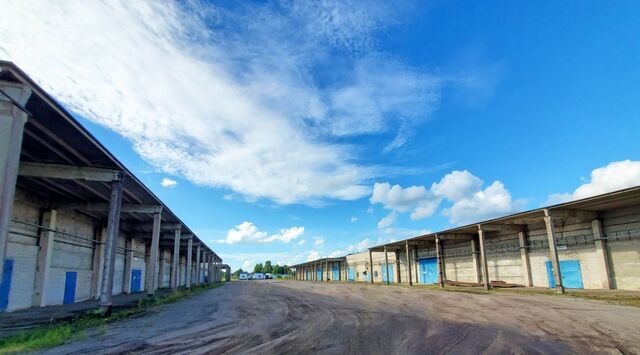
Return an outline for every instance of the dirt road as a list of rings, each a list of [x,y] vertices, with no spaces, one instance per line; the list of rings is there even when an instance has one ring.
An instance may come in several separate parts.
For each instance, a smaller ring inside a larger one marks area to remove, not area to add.
[[[159,307],[142,317],[118,322],[92,332],[83,340],[52,349],[50,353],[115,353],[128,352],[164,354],[189,353],[361,353],[365,354],[450,353],[640,353],[640,308],[612,305],[595,301],[547,296],[480,295],[362,284],[322,284],[306,282],[241,281],[230,283],[178,303]]]

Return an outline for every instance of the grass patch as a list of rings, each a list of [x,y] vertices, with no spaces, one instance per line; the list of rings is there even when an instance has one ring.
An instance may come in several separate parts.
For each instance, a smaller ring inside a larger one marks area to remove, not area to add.
[[[58,346],[70,341],[78,340],[86,337],[85,330],[96,328],[99,335],[107,332],[106,324],[140,314],[148,308],[175,302],[201,292],[221,286],[223,282],[213,285],[194,287],[190,290],[182,289],[162,296],[146,298],[139,301],[137,306],[116,311],[106,316],[98,309],[87,312],[70,321],[49,325],[18,333],[0,340],[0,354],[34,351]]]

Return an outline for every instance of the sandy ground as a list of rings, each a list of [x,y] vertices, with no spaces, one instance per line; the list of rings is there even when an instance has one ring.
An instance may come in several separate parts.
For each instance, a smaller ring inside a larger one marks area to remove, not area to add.
[[[111,324],[105,329],[90,332],[85,339],[50,350],[50,353],[148,353],[165,354],[188,353],[332,353],[393,354],[422,353],[640,353],[640,308],[607,304],[596,301],[546,296],[481,295],[366,284],[325,284],[291,281],[237,281],[206,292],[179,303],[157,307],[144,316]]]

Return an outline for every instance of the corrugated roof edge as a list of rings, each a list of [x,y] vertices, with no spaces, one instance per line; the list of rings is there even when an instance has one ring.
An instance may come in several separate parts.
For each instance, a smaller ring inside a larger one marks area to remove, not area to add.
[[[91,141],[120,168],[155,199],[160,205],[186,228],[186,234],[193,234],[196,238],[200,242],[221,261],[223,260],[197,236],[178,216],[143,183],[103,145],[70,113],[49,94],[43,89],[25,72],[14,63],[10,61],[0,60],[0,68],[11,71],[16,78],[24,84],[30,87],[46,101],[60,111],[67,120]]]

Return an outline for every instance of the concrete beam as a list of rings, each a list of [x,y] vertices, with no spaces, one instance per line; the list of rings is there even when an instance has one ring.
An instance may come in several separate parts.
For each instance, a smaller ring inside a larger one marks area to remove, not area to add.
[[[47,294],[47,287],[49,283],[49,277],[51,265],[55,232],[57,216],[57,211],[53,209],[44,214],[43,222],[42,224],[49,230],[41,232],[39,240],[36,275],[35,280],[35,287],[33,297],[33,305],[37,307],[42,307],[46,306]]]
[[[148,287],[147,291],[148,295],[154,295],[156,290],[158,287],[158,273],[159,267],[158,263],[159,243],[160,236],[161,214],[157,213],[153,215],[154,219],[152,234],[151,249],[149,255],[149,270],[147,273],[147,277],[149,277]]]
[[[436,238],[440,240],[440,242],[447,240],[462,241],[472,240],[471,239],[475,238],[475,234],[457,233],[448,233],[444,234],[438,234]]]
[[[409,248],[409,243],[407,240],[405,243],[406,260],[407,264],[406,269],[407,267],[409,285],[412,286],[413,284],[412,274],[411,259],[411,254]]]
[[[43,178],[51,178],[73,180],[93,181],[104,182],[111,182],[120,179],[124,172],[120,170],[76,166],[70,165],[24,162],[20,163],[18,172],[19,176],[23,176]]]
[[[521,254],[521,260],[523,271],[525,285],[530,287],[533,286],[528,248],[528,238],[526,233],[524,230],[518,233],[519,243]]]
[[[191,278],[192,270],[192,253],[193,239],[191,236],[188,240],[187,254],[186,271],[186,287],[190,289],[192,280]]]
[[[612,284],[610,274],[609,258],[608,254],[606,241],[602,227],[602,223],[600,219],[594,219],[592,222],[592,227],[594,235],[595,244],[596,250],[596,260],[599,265],[601,275],[602,289],[612,289]]]
[[[68,203],[56,205],[58,209],[73,209],[94,212],[105,212],[109,211],[109,204],[100,202],[87,202],[83,203]],[[161,205],[153,205],[131,204],[122,204],[121,209],[121,213],[133,213],[150,214],[161,213],[163,206]],[[148,226],[152,226],[151,222]]]
[[[486,232],[498,232],[513,233],[517,233],[525,229],[526,225],[506,224],[482,224],[482,229]]]
[[[566,209],[544,209],[545,216],[551,217],[555,219],[569,219],[585,221],[590,221],[598,218],[598,213],[594,211],[589,211]]]
[[[112,190],[110,200],[110,205],[107,224],[107,242],[105,256],[104,268],[102,282],[102,290],[100,298],[100,306],[104,309],[110,309],[112,304],[112,295],[117,245],[118,240],[120,216],[120,212],[123,189],[123,180],[117,180],[112,182]]]
[[[486,252],[485,245],[486,245],[485,238],[485,233],[481,226],[479,225],[478,235],[478,239],[479,243],[478,244],[480,252],[481,261],[481,268],[484,287],[488,290],[491,287],[489,278],[488,267]]]

